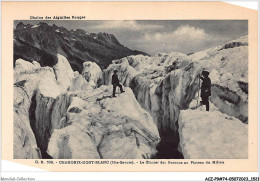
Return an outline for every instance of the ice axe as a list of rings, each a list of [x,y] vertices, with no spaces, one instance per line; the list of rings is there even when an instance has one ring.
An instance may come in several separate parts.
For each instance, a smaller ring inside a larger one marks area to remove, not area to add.
[[[196,107],[197,109],[199,101],[199,97],[200,85],[200,74],[201,76],[200,72],[198,76],[197,76],[199,80],[198,83],[199,81],[198,92],[197,105]],[[202,71],[206,70],[204,69],[206,68],[202,68]]]
[[[199,98],[200,84],[200,76],[199,78],[200,74],[197,76],[199,80],[198,93],[197,104],[196,109],[198,106]]]

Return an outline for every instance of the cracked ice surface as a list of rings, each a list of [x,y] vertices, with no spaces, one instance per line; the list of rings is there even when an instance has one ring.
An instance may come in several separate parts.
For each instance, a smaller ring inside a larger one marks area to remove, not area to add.
[[[117,96],[116,98],[111,98],[112,87],[108,86],[103,86],[88,93],[84,91],[77,92],[77,94],[73,93],[72,101],[67,112],[67,126],[61,129],[55,130],[51,136],[48,148],[48,153],[54,158],[112,158],[123,159],[145,158],[149,158],[156,153],[156,146],[159,141],[159,135],[158,130],[150,114],[143,109],[136,100],[130,88],[125,88],[126,92]]]

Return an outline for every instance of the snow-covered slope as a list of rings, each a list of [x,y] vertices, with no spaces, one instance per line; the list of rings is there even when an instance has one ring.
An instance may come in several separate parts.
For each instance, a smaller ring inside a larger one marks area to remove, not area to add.
[[[201,106],[194,110],[189,109],[187,110],[183,110],[180,112],[179,123],[179,128],[180,138],[179,149],[183,154],[185,159],[200,159],[204,158],[209,159],[244,159],[248,158],[248,125],[243,123],[235,117],[227,115],[222,113],[211,103],[211,112],[205,112],[205,108]]]

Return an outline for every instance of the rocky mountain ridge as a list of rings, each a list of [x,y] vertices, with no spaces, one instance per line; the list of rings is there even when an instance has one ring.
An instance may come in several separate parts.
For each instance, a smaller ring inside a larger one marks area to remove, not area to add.
[[[73,70],[81,72],[83,67],[82,66],[85,61],[90,61],[95,62],[102,68],[107,67],[114,59],[118,59],[126,56],[140,54],[149,55],[145,53],[135,50],[131,50],[119,43],[119,42],[114,35],[106,33],[90,33],[80,29],[73,30],[69,30],[63,27],[59,27],[54,24],[52,26],[42,22],[36,25],[26,24],[19,22],[14,30],[14,66],[16,60],[20,58],[31,62],[35,61],[39,62],[41,66],[54,66],[57,62],[56,54],[60,54],[64,56],[68,59]]]

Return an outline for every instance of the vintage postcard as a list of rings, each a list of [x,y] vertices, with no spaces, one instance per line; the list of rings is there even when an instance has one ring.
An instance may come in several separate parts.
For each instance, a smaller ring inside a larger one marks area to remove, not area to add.
[[[182,171],[215,172],[222,171],[257,171],[258,167],[257,72],[257,50],[258,46],[257,11],[221,2],[2,2],[2,159],[23,164],[50,171]]]

